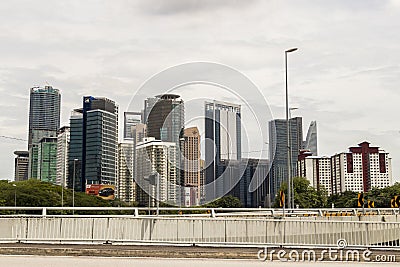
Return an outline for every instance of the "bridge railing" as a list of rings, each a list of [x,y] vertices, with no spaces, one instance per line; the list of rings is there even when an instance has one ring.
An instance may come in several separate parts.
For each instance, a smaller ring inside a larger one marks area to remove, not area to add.
[[[202,208],[180,207],[162,207],[158,208],[138,207],[0,207],[0,216],[12,214],[30,214],[33,212],[38,215],[46,216],[48,215],[67,215],[80,214],[95,215],[104,212],[100,215],[106,215],[107,212],[117,214],[125,215],[129,214],[138,217],[158,214],[161,216],[174,216],[178,215],[193,216],[220,217],[254,216],[287,217],[326,216],[326,217],[335,216],[351,216],[374,215],[395,215],[400,214],[400,210],[392,208],[373,208],[369,209],[343,208],[328,208],[306,209],[281,209],[257,208]]]
[[[314,247],[336,247],[341,244],[350,247],[384,247],[394,249],[400,248],[399,244],[400,236],[400,222],[314,220],[255,218],[241,218],[219,217],[215,218],[197,217],[146,217],[122,216],[118,217],[110,216],[52,216],[9,216],[0,218],[0,242],[29,242],[52,243],[110,243],[117,244],[142,243],[159,244],[202,245],[219,246],[223,245],[236,246],[291,246]]]

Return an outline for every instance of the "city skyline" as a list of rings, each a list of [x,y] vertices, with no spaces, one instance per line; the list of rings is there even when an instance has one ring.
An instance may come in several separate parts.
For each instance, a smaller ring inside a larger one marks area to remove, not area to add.
[[[130,3],[118,2],[110,4],[102,2],[94,7],[83,2],[78,8],[73,4],[45,3],[26,3],[26,8],[16,10],[12,3],[0,3],[5,14],[15,14],[2,17],[2,24],[16,31],[4,31],[1,37],[6,48],[3,52],[3,79],[0,85],[2,96],[2,119],[0,123],[0,135],[26,139],[28,106],[27,90],[34,85],[48,82],[62,91],[63,97],[61,126],[67,125],[70,112],[77,104],[83,95],[97,95],[106,96],[120,104],[120,111],[125,111],[131,97],[142,82],[152,75],[168,67],[184,62],[200,60],[220,62],[234,67],[246,74],[257,84],[270,103],[275,118],[284,118],[284,98],[283,51],[296,45],[300,50],[289,57],[290,104],[300,109],[293,112],[293,116],[303,116],[305,126],[312,120],[318,121],[319,155],[329,155],[343,151],[349,146],[366,140],[383,148],[392,155],[394,180],[398,181],[400,152],[400,135],[395,118],[398,94],[395,90],[400,82],[398,76],[398,51],[396,37],[381,29],[396,29],[400,7],[395,1],[337,2],[332,3],[318,2],[308,5],[303,1],[287,3],[253,1],[249,3],[226,6],[211,4],[207,1],[194,8],[191,1],[166,5],[151,3]],[[0,161],[8,163],[0,172],[0,179],[13,179],[13,151],[25,149],[27,143],[1,138],[0,147],[4,153],[0,157]],[[240,15],[244,9],[254,15],[243,22]],[[161,24],[173,17],[176,22],[185,21],[185,25],[180,23],[168,24],[168,29]],[[214,22],[210,18],[218,14],[231,19]],[[234,102],[229,98],[223,98],[220,94],[214,97],[224,101]],[[19,17],[23,17],[33,22],[27,26]],[[53,22],[41,28],[44,20]],[[74,18],[65,16],[66,13],[75,13]],[[272,10],[270,16],[265,16],[265,10]],[[114,21],[109,27],[103,21]],[[197,29],[190,32],[186,26]],[[165,58],[159,57],[169,51]],[[319,20],[318,24],[314,23],[314,18]],[[159,33],[168,32],[165,37]]]

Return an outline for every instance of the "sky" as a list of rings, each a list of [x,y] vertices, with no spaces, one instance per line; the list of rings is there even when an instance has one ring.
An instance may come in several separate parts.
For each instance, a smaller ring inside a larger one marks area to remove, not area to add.
[[[118,102],[120,114],[127,109],[141,85],[152,76],[170,67],[189,62],[215,62],[236,69],[251,80],[265,97],[274,118],[285,118],[284,50],[297,46],[299,50],[289,55],[289,78],[290,106],[299,108],[292,115],[303,117],[304,136],[310,121],[317,120],[319,155],[329,156],[366,141],[389,152],[392,158],[394,180],[400,180],[400,128],[398,124],[400,93],[400,51],[398,30],[400,26],[400,1],[378,0],[333,1],[301,0],[284,1],[280,0],[215,1],[203,0],[89,1],[26,1],[0,1],[0,135],[27,140],[28,127],[29,88],[49,84],[62,91],[61,125],[67,125],[72,109],[80,107],[84,95],[104,96]],[[0,179],[13,179],[14,158],[13,151],[27,149],[27,142],[0,137]],[[183,98],[201,92],[205,95],[210,92],[212,98],[225,101],[233,101],[225,92],[200,86],[188,86],[181,92]],[[257,141],[257,135],[249,131],[249,139]],[[200,110],[187,106],[188,112],[194,114]],[[261,146],[256,144],[244,149],[250,151]],[[258,114],[265,125],[269,117]],[[138,105],[132,108],[138,110],[143,108]],[[262,144],[268,140],[258,140]]]

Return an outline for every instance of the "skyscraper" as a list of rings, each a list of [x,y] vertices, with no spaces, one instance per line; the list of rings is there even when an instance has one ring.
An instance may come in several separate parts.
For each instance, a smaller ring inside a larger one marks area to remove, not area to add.
[[[240,105],[233,104],[214,100],[213,102],[205,102],[205,135],[206,141],[205,145],[206,183],[209,184],[213,182],[222,174],[223,170],[220,166],[221,160],[226,160],[230,162],[233,160],[241,160],[241,109]],[[220,186],[215,184],[210,191],[206,193],[206,198],[210,200],[225,193],[222,185]]]
[[[157,140],[160,140],[164,142],[173,142],[176,146],[176,161],[175,165],[176,169],[176,183],[179,185],[183,185],[183,181],[181,177],[181,155],[179,147],[181,135],[182,135],[185,122],[185,115],[184,102],[179,95],[173,94],[165,94],[161,95],[158,95],[154,98],[149,98],[145,101],[144,116],[144,120],[147,125],[147,137],[153,137]],[[178,201],[180,201],[182,192],[178,189]]]
[[[165,94],[156,96],[156,102],[151,98],[147,100],[149,106],[145,108],[147,117],[146,119],[147,129],[147,135],[150,137],[167,142],[172,142],[176,143],[178,148],[181,133],[184,127],[185,120],[184,115],[184,104],[183,100],[181,100],[179,95],[169,94]]]
[[[117,197],[121,200],[130,203],[136,200],[136,184],[133,177],[133,157],[134,153],[133,150],[134,146],[133,142],[126,142],[119,143],[118,148],[118,177],[116,185],[117,185]]]
[[[139,205],[148,206],[146,205],[155,206],[154,198],[157,196],[157,185],[159,188],[159,201],[177,205],[177,198],[176,179],[177,175],[176,162],[176,144],[172,142],[164,142],[153,137],[148,137],[143,140],[143,142],[138,143],[136,147],[136,160],[137,164],[136,181],[138,185],[137,198]],[[159,183],[152,181],[151,177],[157,175]]]
[[[29,156],[29,152],[27,151],[16,151],[13,153],[17,156],[15,159],[15,168],[14,181],[20,181],[27,180],[28,178],[28,174]]]
[[[30,89],[30,99],[29,122],[28,147],[30,158],[29,165],[28,178],[41,179],[37,176],[38,172],[38,146],[43,137],[56,137],[60,124],[60,110],[61,96],[59,90],[47,85],[44,87],[34,87]],[[55,157],[53,160],[56,161]]]
[[[132,127],[142,122],[142,112],[124,112],[124,130],[123,128],[124,133],[123,138],[126,139],[132,139]]]
[[[57,173],[56,184],[59,185],[66,187],[67,183],[68,171],[68,154],[70,139],[70,128],[67,126],[63,126],[65,127],[60,128],[57,135]]]
[[[271,190],[270,195],[271,200],[274,199],[282,183],[288,181],[288,174],[287,170],[288,162],[287,147],[288,149],[287,138],[287,127],[286,120],[282,119],[277,119],[269,122],[269,145],[270,159],[272,162],[270,173],[270,180],[271,184],[270,189]],[[297,164],[298,156],[303,144],[302,121],[302,117],[297,117],[290,119],[289,125],[290,131],[290,136],[291,166],[291,176],[293,177],[297,176]]]
[[[115,185],[117,175],[118,137],[118,108],[113,100],[102,98],[87,96],[83,98],[83,108],[75,110],[70,119],[70,128],[71,130],[69,156],[69,169],[72,170],[75,163],[75,170],[79,164],[78,169],[75,173],[75,189],[85,192],[86,184],[108,184]],[[69,171],[69,185],[72,186],[73,173]]]
[[[310,151],[314,157],[318,155],[317,142],[317,125],[316,121],[311,121],[307,134],[306,139],[304,143],[304,149]]]
[[[197,127],[191,127],[185,129],[183,134],[181,147],[183,156],[182,163],[182,170],[183,186],[185,187],[184,198],[184,206],[190,206],[199,205],[200,201],[201,193],[201,187],[205,184],[201,184],[200,173],[201,169],[200,162],[200,136],[199,131]]]

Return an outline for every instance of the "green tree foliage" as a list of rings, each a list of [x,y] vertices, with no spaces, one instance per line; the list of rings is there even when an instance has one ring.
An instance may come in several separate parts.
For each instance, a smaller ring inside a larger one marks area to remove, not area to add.
[[[203,206],[203,207],[212,208],[220,208],[218,207],[225,208],[238,208],[242,207],[242,205],[240,199],[237,198],[230,195],[228,195],[223,197],[222,197],[215,200]]]
[[[372,188],[369,192],[364,194],[365,204],[367,200],[374,201],[376,208],[390,208],[390,200],[395,196],[400,195],[400,183],[393,184],[395,185],[380,189],[376,188]],[[331,195],[328,200],[328,207],[330,207],[333,203],[335,207],[342,208],[357,208],[358,204],[357,199],[358,193],[349,191],[347,191],[339,195]]]
[[[328,198],[326,190],[324,188],[320,188],[320,191],[311,186],[309,181],[305,178],[301,177],[293,177],[294,197],[294,206],[299,206],[299,208],[311,208],[326,207]],[[286,199],[287,202],[287,192],[288,192],[286,183],[282,183],[280,190],[280,192],[282,189],[285,193]],[[275,199],[274,206],[276,208],[279,207],[279,193]]]
[[[38,180],[30,179],[31,180],[10,183],[4,180],[0,181],[0,206],[15,206],[15,197],[16,195],[16,206],[23,207],[62,207],[62,187],[50,183],[42,182]],[[130,205],[117,199],[113,201],[105,200],[99,197],[93,196],[80,192],[75,192],[74,196],[75,200],[75,207],[109,207],[117,206],[125,207]],[[73,198],[72,190],[63,188],[64,200],[63,204],[65,207],[73,207]],[[83,214],[86,212],[81,212],[79,213]],[[114,214],[120,212],[113,212]],[[14,183],[17,186],[13,186]]]

